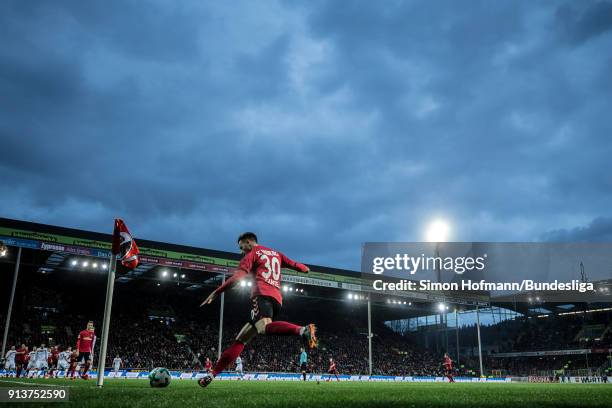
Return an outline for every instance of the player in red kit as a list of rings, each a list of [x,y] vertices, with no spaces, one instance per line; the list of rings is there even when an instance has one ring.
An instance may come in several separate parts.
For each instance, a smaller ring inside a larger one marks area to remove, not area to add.
[[[251,318],[249,323],[245,324],[237,336],[234,343],[222,353],[212,372],[199,379],[198,384],[203,387],[209,385],[217,375],[234,362],[243,350],[245,345],[257,335],[300,336],[312,348],[317,347],[316,328],[314,324],[302,326],[282,321],[273,321],[280,311],[282,305],[281,284],[281,267],[287,267],[303,273],[309,273],[309,268],[303,264],[293,261],[283,254],[270,248],[258,244],[256,234],[247,231],[238,238],[238,244],[241,251],[244,255],[235,273],[218,288],[210,294],[201,306],[211,304],[219,294],[229,289],[240,280],[249,276],[253,279],[253,283],[251,295]]]
[[[450,380],[448,381],[452,383],[455,382],[455,381],[452,374],[452,361],[448,353],[444,353],[444,361],[443,363],[445,371],[445,376]]]
[[[333,358],[330,357],[329,360],[330,366],[329,364],[328,372],[329,376],[328,377],[327,382],[331,381],[331,375],[333,374],[338,382],[339,381],[338,372],[337,368],[336,363]]]
[[[70,377],[73,381],[75,378],[76,369],[78,364],[77,359],[78,361],[78,353],[76,350],[70,354],[70,361],[68,370],[66,371],[65,378],[66,378]]]
[[[54,373],[57,369],[59,353],[58,347],[57,346],[53,346],[50,353],[48,358],[49,372],[48,377],[52,378],[54,377]]]
[[[16,377],[19,378],[24,369],[24,368],[27,364],[28,348],[24,345],[26,344],[21,344],[21,347],[16,350],[15,363],[16,361]]]
[[[212,370],[212,363],[211,361],[207,356],[205,361],[204,368],[204,369],[206,373],[210,373]]]
[[[84,379],[88,379],[88,371],[92,363],[93,357],[93,352],[96,338],[95,334],[93,321],[89,321],[87,324],[87,328],[79,333],[75,350],[77,354],[77,363],[85,363],[80,373],[80,377]]]

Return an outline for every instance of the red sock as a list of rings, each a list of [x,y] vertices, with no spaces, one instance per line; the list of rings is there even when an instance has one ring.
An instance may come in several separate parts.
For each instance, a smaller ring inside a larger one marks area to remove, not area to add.
[[[278,335],[282,336],[293,335],[299,335],[302,327],[289,322],[279,321],[275,321],[267,324],[265,329],[265,333],[269,335]]]
[[[213,370],[212,374],[216,377],[220,373],[240,355],[244,348],[244,343],[236,341],[223,352],[220,358],[217,362]]]

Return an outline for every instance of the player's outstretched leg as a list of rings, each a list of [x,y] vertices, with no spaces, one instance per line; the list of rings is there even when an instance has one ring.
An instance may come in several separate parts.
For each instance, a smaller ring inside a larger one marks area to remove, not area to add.
[[[305,326],[300,326],[289,322],[281,321],[274,321],[265,325],[265,335],[276,335],[281,336],[296,335],[302,337],[311,349],[317,347],[318,343],[316,335],[316,326],[313,324],[309,324]]]
[[[212,382],[214,378],[232,363],[240,354],[243,350],[245,345],[243,342],[236,340],[231,346],[224,350],[220,358],[217,362],[211,374],[207,374],[198,380],[198,384],[202,387],[206,387]]]

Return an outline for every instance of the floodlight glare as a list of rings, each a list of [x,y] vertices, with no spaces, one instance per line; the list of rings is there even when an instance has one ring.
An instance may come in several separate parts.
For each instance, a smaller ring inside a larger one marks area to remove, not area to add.
[[[240,281],[240,286],[243,287],[247,286],[246,285],[246,282],[243,280]]]
[[[78,261],[76,260],[72,260],[71,263],[72,266],[76,266],[78,263]]]
[[[168,274],[168,272],[164,270],[162,273],[162,277],[166,277]]]
[[[426,233],[426,240],[429,242],[446,242],[449,236],[450,228],[447,222],[443,220],[439,219],[433,221],[429,226]]]
[[[446,310],[446,305],[443,303],[439,303],[438,308],[441,312],[442,311]]]

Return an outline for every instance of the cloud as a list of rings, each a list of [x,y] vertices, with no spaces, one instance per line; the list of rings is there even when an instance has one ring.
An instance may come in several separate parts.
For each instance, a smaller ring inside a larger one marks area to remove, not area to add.
[[[607,217],[598,217],[585,226],[568,229],[560,229],[547,232],[542,236],[542,240],[549,242],[612,242],[612,218]]]
[[[107,4],[24,2],[13,1],[0,5],[0,35],[7,40],[0,50],[0,89],[6,102],[0,112],[1,163],[0,215],[105,232],[113,216],[123,216],[138,237],[234,251],[235,237],[244,230],[256,230],[263,241],[307,262],[357,269],[362,241],[421,240],[428,221],[439,216],[450,220],[456,240],[537,241],[549,231],[570,230],[610,214],[612,204],[610,98],[610,57],[609,2],[588,3],[472,2],[469,7],[455,2],[326,2],[204,3],[191,1]]]

